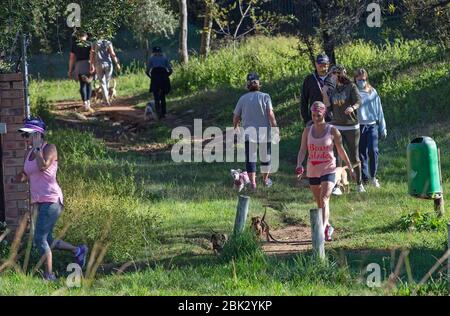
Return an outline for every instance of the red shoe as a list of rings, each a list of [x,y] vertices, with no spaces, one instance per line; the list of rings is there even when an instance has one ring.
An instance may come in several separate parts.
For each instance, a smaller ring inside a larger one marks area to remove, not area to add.
[[[331,237],[334,231],[334,229],[331,225],[327,225],[325,229],[325,241],[329,241],[328,242],[332,241],[332,237]]]

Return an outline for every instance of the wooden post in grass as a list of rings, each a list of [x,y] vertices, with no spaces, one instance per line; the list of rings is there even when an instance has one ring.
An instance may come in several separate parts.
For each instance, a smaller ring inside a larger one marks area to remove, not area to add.
[[[310,209],[311,232],[313,249],[315,256],[321,259],[325,259],[325,253],[324,244],[325,240],[323,223],[322,212],[322,208]]]
[[[249,205],[250,201],[250,197],[246,196],[240,195],[238,200],[237,211],[235,221],[234,230],[234,234],[241,233],[242,233],[245,227],[246,219],[248,215]]]

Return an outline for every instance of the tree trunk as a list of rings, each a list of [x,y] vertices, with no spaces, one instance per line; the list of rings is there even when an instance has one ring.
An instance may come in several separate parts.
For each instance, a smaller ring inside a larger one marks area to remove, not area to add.
[[[181,0],[179,1],[180,9],[180,38],[179,55],[180,61],[183,65],[188,63],[188,54],[187,37],[188,33],[187,6],[187,0]]]
[[[204,25],[202,33],[200,49],[200,56],[205,57],[207,57],[208,54],[210,49],[210,45],[212,26],[213,22],[212,13],[212,4],[213,6],[215,0],[205,0],[205,8]]]
[[[325,30],[323,33],[323,44],[326,55],[329,57],[330,61],[330,63],[335,65],[336,64],[335,47],[335,40],[332,35],[328,34]]]

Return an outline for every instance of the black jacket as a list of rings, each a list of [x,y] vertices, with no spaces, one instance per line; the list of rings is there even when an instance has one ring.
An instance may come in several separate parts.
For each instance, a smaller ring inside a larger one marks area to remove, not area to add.
[[[300,110],[302,118],[306,126],[306,124],[312,119],[310,109],[311,105],[316,101],[323,101],[322,93],[318,85],[327,85],[331,88],[330,90],[334,89],[335,85],[331,80],[329,76],[326,77],[323,83],[320,83],[320,79],[317,73],[317,71],[305,77],[301,91]],[[326,117],[326,121],[330,121],[330,116]]]

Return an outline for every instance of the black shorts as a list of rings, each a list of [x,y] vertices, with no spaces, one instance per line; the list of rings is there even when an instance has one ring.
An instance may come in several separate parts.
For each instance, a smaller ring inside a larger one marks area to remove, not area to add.
[[[327,182],[326,181],[335,183],[335,173],[329,173],[331,174],[327,174],[320,177],[309,178],[309,184],[312,185],[320,185],[322,181],[323,182]]]

